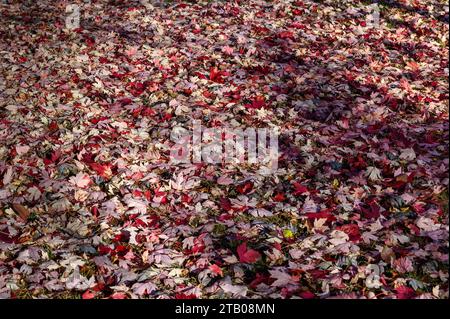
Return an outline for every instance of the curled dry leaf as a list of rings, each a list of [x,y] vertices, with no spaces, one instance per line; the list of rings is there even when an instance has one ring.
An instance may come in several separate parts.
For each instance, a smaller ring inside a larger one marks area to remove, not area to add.
[[[16,214],[24,221],[27,221],[30,214],[29,209],[24,206],[20,204],[15,203],[11,205],[11,207]]]

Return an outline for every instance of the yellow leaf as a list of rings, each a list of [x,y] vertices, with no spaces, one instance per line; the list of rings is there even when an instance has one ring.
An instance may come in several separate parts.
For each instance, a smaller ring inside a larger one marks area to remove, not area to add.
[[[339,181],[336,179],[334,179],[332,183],[332,185],[334,188],[338,188],[339,186]]]
[[[294,232],[293,234],[292,230],[288,229],[284,229],[286,230],[283,230],[283,234],[284,238],[289,239],[293,239],[294,237]]]

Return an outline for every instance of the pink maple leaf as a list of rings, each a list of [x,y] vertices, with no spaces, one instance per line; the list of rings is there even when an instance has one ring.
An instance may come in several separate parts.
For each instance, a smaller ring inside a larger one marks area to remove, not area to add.
[[[222,52],[223,52],[228,55],[232,55],[234,51],[234,49],[228,46],[226,46],[222,48]]]
[[[96,295],[91,290],[87,290],[84,294],[83,292],[82,299],[91,299],[95,298]]]
[[[73,184],[81,188],[84,188],[88,186],[91,182],[91,180],[88,175],[80,172],[75,176],[71,177],[69,181]]]
[[[218,275],[223,276],[223,272],[221,268],[218,265],[214,264],[210,266],[209,265],[209,270],[211,270],[214,274]]]

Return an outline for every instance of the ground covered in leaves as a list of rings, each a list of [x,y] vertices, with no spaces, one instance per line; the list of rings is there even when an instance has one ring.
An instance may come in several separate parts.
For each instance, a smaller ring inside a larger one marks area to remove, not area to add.
[[[66,6],[77,1],[12,1],[0,4],[0,298],[448,298],[448,8],[445,1],[416,0],[380,1],[380,26],[367,26],[370,1],[264,1],[187,1],[145,6],[138,1],[78,1],[81,9],[80,29],[65,29]],[[194,118],[207,127],[271,127],[279,132],[280,157],[278,171],[268,175],[249,165],[169,165],[170,130],[181,123],[187,127]]]

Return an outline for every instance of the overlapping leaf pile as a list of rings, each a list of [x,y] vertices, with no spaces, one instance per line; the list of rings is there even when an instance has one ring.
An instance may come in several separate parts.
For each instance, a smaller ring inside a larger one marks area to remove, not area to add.
[[[346,1],[245,1],[173,2],[151,6],[135,1],[77,1],[81,9],[80,29],[65,29],[66,1],[13,1],[1,5],[0,34],[0,296],[4,298],[215,298],[448,298],[448,8],[443,1],[380,1],[380,25],[366,25],[370,2]],[[181,124],[187,127],[196,118],[206,127],[272,127],[280,132],[279,170],[269,176],[248,165],[169,165],[170,129]]]

